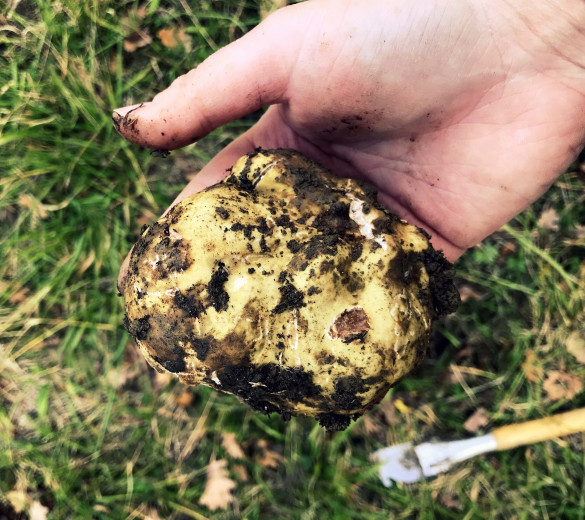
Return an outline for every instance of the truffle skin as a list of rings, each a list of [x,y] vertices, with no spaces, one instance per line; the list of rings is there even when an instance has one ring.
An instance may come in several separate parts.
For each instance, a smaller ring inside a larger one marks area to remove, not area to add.
[[[143,231],[132,253],[128,277],[125,285],[126,329],[133,335],[149,363],[157,370],[175,373],[185,384],[203,384],[233,394],[259,412],[314,416],[326,429],[339,430],[379,402],[390,388],[420,363],[426,351],[433,319],[454,311],[459,302],[451,264],[430,246],[428,234],[393,215],[377,203],[375,190],[357,181],[339,178],[299,153],[288,149],[258,150],[239,159],[225,180],[173,206],[168,214]]]

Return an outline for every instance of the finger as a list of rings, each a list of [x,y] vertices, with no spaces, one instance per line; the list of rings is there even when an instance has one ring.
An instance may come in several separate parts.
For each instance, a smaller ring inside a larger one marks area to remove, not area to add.
[[[256,146],[254,142],[253,134],[249,131],[244,134],[235,140],[213,158],[183,190],[163,214],[164,216],[175,205],[185,198],[198,192],[220,181],[228,175],[231,167],[241,156],[251,152]],[[117,284],[119,292],[123,294],[129,266],[132,249],[124,260],[121,266]]]
[[[157,95],[152,101],[115,110],[113,116],[114,125],[120,134],[129,141],[144,147],[168,150],[179,148],[199,139],[214,129],[228,122],[239,118],[264,106],[284,101],[288,82],[300,39],[294,31],[297,6],[291,6],[276,12],[243,37],[213,54],[196,68],[174,81],[167,89]]]

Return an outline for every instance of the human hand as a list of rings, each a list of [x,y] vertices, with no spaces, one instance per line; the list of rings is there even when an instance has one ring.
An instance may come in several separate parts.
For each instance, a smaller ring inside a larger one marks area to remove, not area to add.
[[[433,243],[452,261],[538,198],[575,157],[585,142],[585,54],[580,51],[585,43],[585,4],[579,0],[561,0],[543,3],[472,0],[457,2],[381,0],[314,0],[279,10],[244,37],[219,51],[146,104],[117,110],[113,119],[120,134],[136,144],[157,149],[175,149],[193,142],[219,126],[266,105],[271,105],[259,122],[214,157],[174,202],[221,180],[238,157],[257,148],[289,147],[299,150],[341,176],[365,179],[379,188],[379,201],[404,219],[429,231]],[[119,278],[123,284],[127,261]]]

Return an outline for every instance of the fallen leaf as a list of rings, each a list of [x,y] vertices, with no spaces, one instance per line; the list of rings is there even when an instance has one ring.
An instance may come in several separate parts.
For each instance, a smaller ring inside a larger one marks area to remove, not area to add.
[[[577,361],[582,364],[585,364],[585,335],[580,331],[573,331],[567,338],[566,342],[566,346],[567,352],[574,356]]]
[[[188,408],[192,404],[193,400],[193,395],[188,389],[184,389],[179,395],[175,396],[174,400],[177,405],[184,408]]]
[[[37,501],[33,501],[30,507],[29,512],[29,520],[46,520],[49,509],[41,504],[41,503]]]
[[[136,9],[136,17],[139,19],[144,19],[148,13],[148,6],[145,4],[141,5]]]
[[[473,433],[478,431],[481,428],[485,426],[489,423],[489,415],[488,411],[484,407],[480,407],[466,420],[464,424],[464,428],[468,431]]]
[[[439,498],[439,502],[445,507],[449,509],[454,509],[458,510],[461,509],[461,503],[455,494],[449,493],[448,492],[444,494],[441,494]]]
[[[226,451],[228,455],[232,458],[239,459],[244,458],[245,455],[240,445],[236,439],[236,434],[232,432],[227,433],[222,433],[222,445]]]
[[[509,240],[510,241],[507,241],[501,245],[499,250],[500,254],[504,256],[508,256],[513,254],[516,253],[517,249],[517,243],[513,241]]]
[[[186,33],[185,29],[181,27],[179,28],[174,27],[172,28],[165,28],[161,29],[157,32],[157,36],[160,40],[163,46],[170,48],[175,48],[181,45],[187,52],[191,52],[192,42],[191,37]]]
[[[231,492],[236,487],[236,483],[230,479],[226,468],[227,464],[226,460],[212,460],[207,467],[207,481],[202,495],[199,501],[200,504],[205,506],[212,511],[219,509],[226,509],[231,502],[235,499]]]
[[[557,212],[553,207],[542,212],[537,224],[540,228],[556,231],[559,229],[559,216]]]
[[[260,439],[257,443],[257,445],[260,450],[260,455],[256,458],[257,463],[266,468],[276,469],[280,463],[284,463],[284,458],[282,454],[272,449],[271,447],[265,439]]]
[[[30,289],[26,288],[27,287],[23,287],[11,294],[9,298],[9,302],[14,305],[20,304],[21,303],[26,300],[26,299],[30,293]]]
[[[533,383],[536,383],[542,380],[544,376],[544,370],[540,361],[534,352],[530,350],[526,350],[524,354],[525,356],[525,360],[522,364],[521,367],[527,380]]]
[[[543,384],[543,389],[551,400],[556,401],[565,399],[570,400],[583,390],[583,384],[579,378],[560,370],[555,370],[549,372]]]
[[[240,464],[235,464],[232,468],[233,473],[234,473],[239,480],[243,482],[247,482],[249,478],[246,470],[244,466]]]
[[[123,39],[123,47],[125,51],[130,53],[134,52],[138,49],[149,45],[152,41],[152,37],[145,31],[140,29],[133,32]]]

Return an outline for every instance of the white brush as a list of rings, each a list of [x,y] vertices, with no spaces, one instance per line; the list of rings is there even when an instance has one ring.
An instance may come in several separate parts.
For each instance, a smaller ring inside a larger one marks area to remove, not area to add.
[[[382,483],[389,488],[393,481],[405,483],[413,483],[449,470],[454,464],[487,452],[506,450],[547,440],[562,436],[585,431],[585,408],[575,410],[541,419],[501,427],[494,430],[489,434],[465,440],[428,442],[414,446],[411,442],[381,449],[373,453],[373,459],[380,464],[379,475]]]

